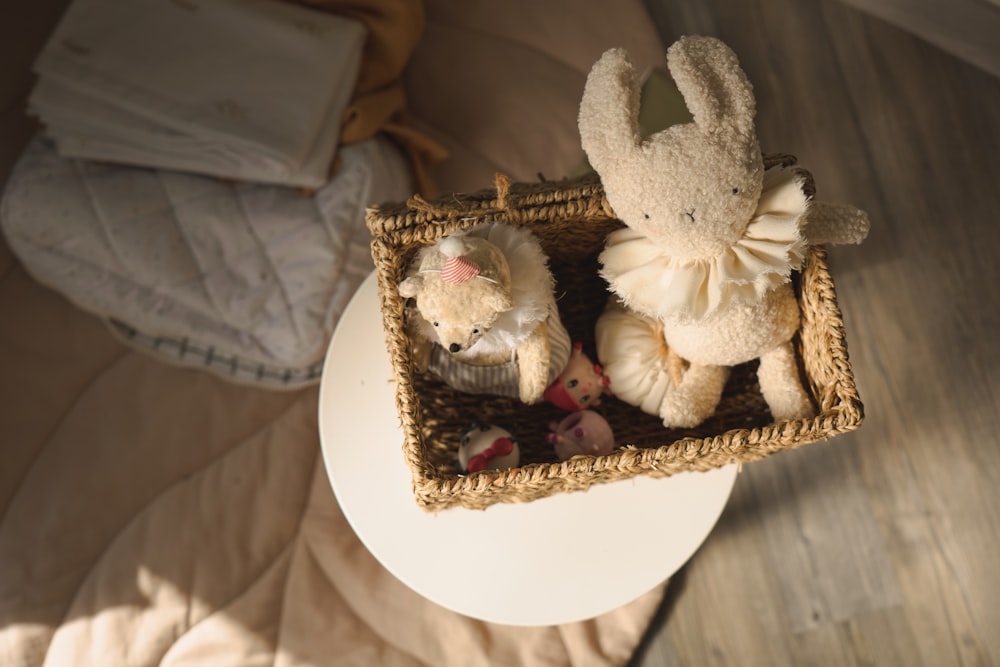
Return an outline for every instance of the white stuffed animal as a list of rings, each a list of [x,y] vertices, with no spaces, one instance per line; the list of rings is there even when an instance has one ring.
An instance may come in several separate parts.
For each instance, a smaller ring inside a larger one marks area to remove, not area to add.
[[[399,295],[416,300],[407,317],[416,368],[434,373],[455,389],[469,393],[516,397],[526,404],[536,403],[565,366],[570,356],[570,338],[561,322],[553,291],[554,283],[542,246],[530,231],[501,223],[488,223],[442,239],[418,252],[405,278],[399,285]]]
[[[662,337],[669,349],[691,363],[679,383],[670,382],[655,410],[668,427],[694,427],[713,413],[719,401],[731,366],[759,358],[758,383],[775,419],[803,418],[813,413],[812,404],[799,379],[792,339],[801,321],[790,277],[800,267],[809,243],[861,243],[870,228],[866,214],[852,207],[811,201],[803,192],[801,177],[790,167],[765,170],[754,127],[755,103],[751,86],[732,51],[717,38],[684,37],[671,46],[667,54],[668,67],[693,116],[693,122],[673,126],[642,140],[638,128],[639,87],[633,66],[622,49],[607,50],[589,74],[580,108],[579,125],[584,150],[601,179],[609,204],[627,227],[610,235],[600,259],[602,277],[630,311],[662,323]],[[604,349],[614,349],[618,326],[607,322],[599,329]],[[627,394],[623,379],[609,374],[617,395]],[[601,357],[606,369],[616,365]]]

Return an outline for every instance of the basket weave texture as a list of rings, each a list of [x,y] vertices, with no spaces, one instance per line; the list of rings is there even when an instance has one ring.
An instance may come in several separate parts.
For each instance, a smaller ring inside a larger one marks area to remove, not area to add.
[[[404,205],[387,205],[370,209],[367,216],[387,344],[396,385],[396,401],[404,435],[403,452],[411,472],[416,502],[432,512],[457,505],[480,510],[498,502],[527,502],[559,492],[584,490],[594,484],[630,478],[637,475],[666,476],[684,471],[704,471],[736,462],[748,462],[857,429],[864,416],[849,362],[842,318],[823,248],[811,248],[800,272],[793,277],[803,319],[795,342],[803,379],[817,406],[816,417],[775,423],[756,383],[756,361],[735,367],[714,415],[694,429],[666,429],[660,419],[609,396],[595,409],[611,424],[619,448],[604,457],[578,456],[560,463],[545,438],[548,424],[567,415],[548,403],[527,406],[514,399],[460,393],[432,376],[414,371],[404,317],[405,302],[397,288],[417,250],[447,235],[490,221],[530,228],[549,257],[561,319],[573,339],[584,342],[584,350],[594,358],[594,325],[607,300],[607,286],[598,274],[598,257],[608,233],[622,227],[605,199],[599,178],[594,174],[571,180],[520,185],[498,175],[497,188],[472,194],[451,194],[428,202],[416,196]],[[520,468],[462,475],[456,457],[461,433],[473,422],[502,425],[517,436],[521,449]],[[795,164],[791,155],[765,156],[766,167]],[[810,196],[812,181],[803,170]]]

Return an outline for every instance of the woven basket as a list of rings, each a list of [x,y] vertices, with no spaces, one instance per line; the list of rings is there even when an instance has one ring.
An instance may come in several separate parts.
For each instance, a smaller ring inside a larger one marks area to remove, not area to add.
[[[582,490],[596,484],[640,475],[665,476],[684,471],[703,471],[736,462],[749,462],[858,428],[864,415],[848,359],[843,323],[823,248],[812,248],[794,282],[803,320],[795,342],[803,377],[818,409],[814,418],[774,423],[756,381],[756,361],[735,367],[714,416],[694,429],[665,429],[660,419],[608,396],[596,410],[611,424],[619,447],[609,455],[597,457],[580,456],[560,463],[545,438],[548,423],[567,414],[548,403],[526,406],[513,399],[460,393],[432,376],[414,371],[404,320],[404,301],[397,288],[417,250],[447,235],[486,222],[502,222],[531,229],[550,258],[561,318],[572,338],[584,342],[584,351],[594,355],[594,325],[602,310],[608,290],[598,274],[598,257],[608,233],[623,226],[611,212],[596,174],[566,181],[513,185],[498,175],[497,188],[473,194],[451,194],[430,202],[414,196],[406,205],[389,205],[368,210],[367,224],[370,229],[387,344],[396,381],[396,400],[404,434],[403,454],[411,470],[417,504],[434,511],[457,505],[480,510],[497,502],[527,502],[559,492]],[[499,424],[517,435],[521,449],[520,468],[462,475],[455,461],[460,435],[473,422]],[[795,164],[791,156],[766,156],[765,166]],[[813,186],[807,172],[803,172],[810,195]]]

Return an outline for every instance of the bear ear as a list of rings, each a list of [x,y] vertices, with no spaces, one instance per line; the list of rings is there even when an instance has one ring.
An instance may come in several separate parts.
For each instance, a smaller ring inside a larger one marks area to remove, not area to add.
[[[755,101],[751,83],[739,65],[737,56],[726,44],[715,38],[699,36],[687,36],[678,40],[668,49],[667,58],[669,70],[684,98],[697,126],[704,131],[732,130],[743,136],[754,136]]]
[[[493,289],[490,289],[486,295],[484,295],[484,300],[491,309],[495,312],[505,312],[510,310],[515,306],[512,296],[504,289],[497,285],[493,285]]]
[[[400,295],[406,298],[417,297],[423,287],[423,277],[419,275],[415,275],[405,279],[400,283],[398,288]]]

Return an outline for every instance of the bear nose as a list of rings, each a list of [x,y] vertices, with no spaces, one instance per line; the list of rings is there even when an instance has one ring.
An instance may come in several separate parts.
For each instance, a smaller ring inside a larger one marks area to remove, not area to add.
[[[457,343],[451,343],[448,348],[451,353],[455,353],[461,350],[461,346]]]

